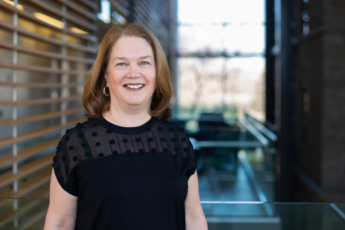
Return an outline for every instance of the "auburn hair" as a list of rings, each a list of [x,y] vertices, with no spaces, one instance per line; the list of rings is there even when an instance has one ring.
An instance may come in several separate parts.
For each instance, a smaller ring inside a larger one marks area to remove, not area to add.
[[[83,105],[87,111],[86,118],[100,118],[104,112],[109,110],[111,101],[109,96],[105,96],[103,93],[103,89],[106,85],[105,73],[107,68],[112,48],[120,37],[137,37],[145,39],[150,45],[153,51],[156,70],[156,89],[153,95],[150,107],[150,115],[159,119],[169,119],[172,115],[169,107],[169,103],[173,92],[168,63],[163,49],[156,37],[149,31],[145,28],[136,24],[130,23],[125,25],[116,25],[110,28],[104,36],[99,46],[97,57],[90,70],[88,76],[84,89],[83,97],[82,99]]]

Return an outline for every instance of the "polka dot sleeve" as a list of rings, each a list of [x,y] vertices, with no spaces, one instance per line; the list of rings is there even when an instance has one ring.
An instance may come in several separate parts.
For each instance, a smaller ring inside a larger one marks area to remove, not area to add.
[[[70,129],[72,130],[67,130],[65,135],[63,136],[56,149],[56,154],[53,159],[53,166],[56,177],[60,185],[65,191],[74,196],[78,196],[78,178],[77,171],[75,170],[79,163],[84,159],[87,154],[87,143],[83,141],[83,133],[79,131],[79,133],[77,128]]]
[[[193,146],[189,138],[189,136],[186,132],[182,127],[179,128],[180,132],[180,142],[184,153],[184,157],[190,158],[189,159],[189,169],[187,172],[187,177],[188,179],[195,173],[198,164],[196,154],[193,148]]]

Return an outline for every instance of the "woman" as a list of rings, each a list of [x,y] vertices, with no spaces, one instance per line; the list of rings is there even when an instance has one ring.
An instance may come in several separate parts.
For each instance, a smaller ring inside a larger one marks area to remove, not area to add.
[[[57,229],[106,229],[129,230],[133,229],[162,230],[194,229],[203,230],[207,229],[207,223],[200,202],[196,169],[197,161],[187,134],[184,129],[166,120],[172,116],[168,106],[172,93],[172,86],[166,57],[157,39],[146,28],[133,24],[113,26],[105,35],[99,48],[99,52],[86,83],[82,102],[87,112],[88,121],[77,125],[66,132],[59,144],[53,162],[50,192],[50,202],[44,230]]]

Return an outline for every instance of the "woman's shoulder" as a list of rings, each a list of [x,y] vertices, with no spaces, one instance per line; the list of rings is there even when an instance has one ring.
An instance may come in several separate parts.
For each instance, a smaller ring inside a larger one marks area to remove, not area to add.
[[[185,149],[189,143],[189,137],[188,133],[185,129],[184,127],[173,121],[165,120],[160,120],[160,122],[158,122],[158,130],[161,126],[163,128],[160,130],[164,130],[171,134],[174,138],[172,139],[177,139],[175,140],[181,144]]]
[[[62,138],[67,135],[67,139],[71,140],[72,139],[79,139],[83,137],[86,137],[85,134],[88,133],[96,132],[104,128],[102,127],[101,127],[95,118],[94,118],[81,122],[79,122],[73,126],[69,127],[71,128],[66,129],[64,136]]]
[[[67,129],[66,129],[65,133],[61,138],[56,148],[57,150],[57,154],[60,153],[60,155],[68,155],[72,153],[80,152],[80,154],[85,152],[86,147],[88,146],[87,141],[87,137],[86,133],[91,132],[96,129],[94,125],[93,125],[96,120],[94,119],[89,119],[83,122],[79,122],[76,124]]]
[[[179,136],[183,139],[180,140],[185,140],[182,138],[189,138],[189,136],[187,132],[183,126],[173,121],[167,121],[167,122],[171,128],[175,130],[175,131],[178,135]]]
[[[160,126],[164,127],[171,128],[175,129],[180,132],[184,132],[185,134],[185,130],[183,126],[181,126],[172,120],[168,120],[162,119],[157,121],[159,121],[158,124],[159,122]]]

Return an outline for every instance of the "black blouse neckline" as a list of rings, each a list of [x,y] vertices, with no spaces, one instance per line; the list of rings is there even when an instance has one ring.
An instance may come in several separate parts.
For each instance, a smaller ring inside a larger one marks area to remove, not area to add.
[[[98,123],[105,128],[111,130],[116,133],[128,134],[132,134],[141,133],[147,131],[149,131],[154,125],[158,119],[154,117],[152,117],[145,123],[139,126],[133,127],[124,127],[116,125],[112,123],[107,120],[102,116],[101,117],[97,119]]]

